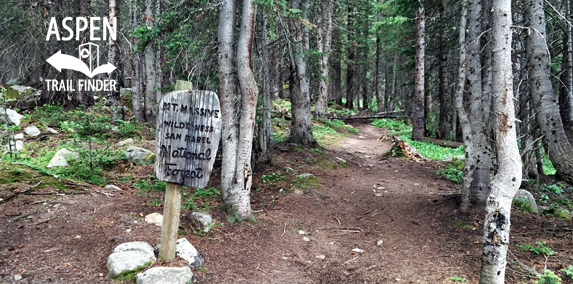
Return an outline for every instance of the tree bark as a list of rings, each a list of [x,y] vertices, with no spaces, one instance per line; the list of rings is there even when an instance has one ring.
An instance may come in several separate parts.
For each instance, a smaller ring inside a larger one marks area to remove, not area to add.
[[[163,83],[162,60],[162,47],[159,45],[157,45],[156,55],[155,59],[155,63],[156,83],[156,91],[155,89],[156,95],[156,101],[159,103],[162,97],[162,92],[161,88]],[[155,12],[156,16],[161,14],[161,0],[157,0],[156,3]]]
[[[479,284],[504,284],[505,276],[506,256],[509,242],[510,222],[511,209],[513,198],[519,188],[522,178],[521,163],[517,141],[514,107],[512,73],[511,50],[512,37],[511,28],[511,0],[495,0],[493,4],[492,53],[492,73],[493,109],[495,114],[494,133],[497,152],[498,169],[491,183],[491,192],[487,200],[483,242],[482,265]]]
[[[425,97],[424,80],[425,40],[425,14],[424,7],[421,3],[416,15],[416,49],[415,86],[412,113],[411,117],[412,125],[412,140],[423,141],[425,134]]]
[[[441,30],[440,33],[440,40],[439,61],[440,59],[438,74],[439,78],[438,93],[440,108],[439,108],[438,131],[438,138],[440,139],[449,140],[451,128],[450,119],[450,113],[451,107],[448,100],[447,67],[447,50],[448,52],[447,41],[448,26],[446,23],[447,19],[446,14],[446,9],[444,1],[442,1],[440,9]]]
[[[460,48],[459,58],[458,79],[455,94],[455,104],[458,117],[464,134],[471,133],[471,129],[468,115],[464,107],[463,102],[465,84],[467,76],[466,71],[467,62],[466,61],[467,53],[466,32],[467,12],[468,0],[462,0],[462,9],[461,13],[458,39]],[[471,168],[469,163],[464,163],[463,176],[463,181],[461,191],[461,203],[460,210],[463,212],[468,212],[470,207],[470,190],[473,177],[473,168]],[[473,149],[473,143],[471,143],[470,139],[464,139],[465,149],[466,154]]]
[[[383,95],[382,90],[382,78],[383,74],[382,65],[382,51],[381,40],[379,35],[376,40],[376,85],[377,112],[384,112],[384,104],[385,98],[384,94],[386,94],[386,87]],[[388,64],[386,64],[387,69]]]
[[[155,54],[154,44],[150,43],[146,46],[145,51],[144,59],[145,57],[145,74],[146,78],[145,83],[145,117],[147,122],[151,125],[155,125],[157,113],[157,104],[156,89]],[[153,23],[152,0],[146,0],[145,3],[146,8],[145,12],[146,22],[146,26],[149,28],[153,28]]]
[[[526,51],[529,83],[531,96],[536,115],[537,122],[541,132],[545,135],[544,140],[551,160],[557,172],[558,176],[567,182],[573,184],[573,147],[569,142],[565,133],[559,112],[559,108],[553,99],[553,90],[550,78],[550,60],[546,40],[546,28],[543,4],[543,0],[527,0],[526,20],[529,20],[531,31],[526,39]]]
[[[145,115],[142,103],[141,92],[141,58],[140,53],[135,53],[131,49],[132,61],[132,73],[131,77],[132,97],[133,111],[136,118],[138,120],[141,122],[145,122]],[[131,29],[135,30],[139,23],[137,12],[137,7],[134,0],[130,0],[131,24]],[[132,38],[131,43],[133,47],[137,44],[134,37]]]
[[[222,154],[221,186],[223,203],[232,205],[233,201],[239,199],[233,196],[241,192],[235,192],[232,187],[232,183],[236,170],[238,142],[238,134],[237,119],[238,113],[237,108],[238,101],[235,83],[236,79],[235,75],[234,54],[234,29],[236,9],[236,5],[235,0],[224,0],[219,13],[218,38],[218,46],[219,50],[218,59],[219,89],[219,95],[221,103],[222,137]]]
[[[124,114],[123,107],[121,103],[120,91],[120,87],[118,83],[116,90],[111,90],[109,94],[110,101],[111,105],[112,115],[112,123],[115,124],[118,119],[124,120]],[[114,28],[119,31],[119,25],[120,21],[119,16],[119,10],[120,0],[109,0],[109,12],[110,24],[114,30]],[[119,66],[119,46],[116,40],[114,40],[110,35],[109,40],[109,63],[115,66]],[[109,78],[119,82],[119,76],[120,70],[119,68],[110,74]],[[112,21],[110,20],[117,16],[117,22]],[[118,27],[113,27],[115,22]]]
[[[318,19],[317,24],[318,28],[317,37],[317,46],[320,54],[319,63],[321,78],[319,78],[319,92],[315,107],[315,116],[318,118],[325,118],[328,113],[327,109],[328,105],[328,99],[330,79],[329,74],[329,63],[332,35],[332,16],[334,5],[332,0],[325,0],[327,3],[316,3],[317,11],[316,16]],[[325,4],[325,9],[321,6]]]
[[[302,27],[297,20],[294,25],[296,30],[295,34],[297,38],[296,46],[297,50],[295,58],[296,70],[296,75],[299,86],[299,91],[291,94],[291,105],[292,119],[288,141],[295,143],[312,147],[317,144],[312,134],[312,125],[310,115],[310,103],[309,80],[307,72],[307,65],[304,55],[307,50],[308,42],[308,27]],[[309,4],[309,0],[303,0],[301,4],[303,13],[302,18],[307,21],[308,8]],[[299,0],[293,0],[292,5],[293,9],[298,9]]]
[[[254,2],[248,1],[244,1],[242,11],[241,27],[237,49],[237,60],[238,76],[240,84],[241,96],[241,113],[239,121],[241,128],[239,132],[239,141],[237,155],[235,174],[233,181],[232,192],[228,192],[228,204],[232,205],[232,211],[245,220],[252,217],[250,201],[250,194],[252,182],[252,170],[251,159],[256,110],[256,105],[258,94],[258,87],[253,73],[251,67],[251,60],[254,28],[255,10],[255,6]]]
[[[261,41],[262,57],[263,79],[263,95],[261,99],[262,104],[261,116],[262,114],[262,125],[258,126],[259,133],[258,137],[260,149],[259,157],[264,157],[267,153],[268,149],[270,149],[272,145],[272,129],[271,106],[270,78],[269,65],[269,58],[267,38],[267,27],[268,23],[267,18],[266,11],[263,11],[263,21]]]
[[[469,24],[468,31],[467,80],[469,93],[467,96],[467,110],[470,126],[469,133],[464,130],[464,123],[461,119],[464,145],[474,144],[466,149],[466,157],[465,164],[468,164],[468,168],[475,169],[471,173],[473,177],[470,187],[470,198],[471,202],[480,208],[484,209],[489,195],[490,174],[493,169],[492,160],[493,155],[491,146],[488,140],[487,134],[488,130],[483,122],[489,120],[488,116],[489,111],[483,108],[490,105],[489,96],[484,93],[482,89],[482,74],[483,70],[480,57],[481,46],[479,38],[482,32],[481,22],[482,8],[480,0],[470,0],[468,7]]]
[[[82,91],[78,88],[74,93],[74,105],[82,105],[85,107],[89,107],[94,105],[95,101],[92,93],[90,92]],[[90,12],[91,0],[79,0],[79,17],[88,17],[91,15]],[[87,76],[79,72],[74,72],[73,77],[76,82],[81,79],[88,79]],[[81,37],[79,43],[82,44],[88,42],[88,34],[84,33]]]
[[[348,50],[348,56],[346,78],[346,107],[352,109],[354,108],[354,100],[356,91],[354,81],[354,74],[356,66],[356,51],[355,44],[353,41],[353,7],[349,5],[348,8],[348,19],[347,30],[349,31],[348,38],[349,45]]]

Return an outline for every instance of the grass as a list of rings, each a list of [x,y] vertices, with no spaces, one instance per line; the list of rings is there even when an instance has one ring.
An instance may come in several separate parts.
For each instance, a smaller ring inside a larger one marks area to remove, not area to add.
[[[409,134],[400,136],[400,138],[404,139],[407,143],[413,147],[423,156],[433,160],[443,160],[449,157],[456,156],[464,155],[465,151],[463,145],[457,148],[453,148],[443,147],[435,144],[431,142],[421,141],[415,141],[411,139],[411,134]]]
[[[318,187],[322,186],[322,183],[320,179],[314,176],[310,176],[302,177],[298,176],[292,181],[292,185],[293,189],[305,189],[311,187]]]
[[[143,265],[139,266],[138,265],[135,269],[128,271],[124,271],[112,277],[114,279],[123,282],[130,282],[135,283],[136,279],[136,275],[146,267],[150,265],[151,263],[152,262],[148,262]]]
[[[379,128],[382,128],[390,130],[393,134],[398,131],[411,131],[412,127],[411,125],[406,125],[403,121],[399,120],[395,120],[387,118],[383,118],[379,119],[373,119],[372,125]]]

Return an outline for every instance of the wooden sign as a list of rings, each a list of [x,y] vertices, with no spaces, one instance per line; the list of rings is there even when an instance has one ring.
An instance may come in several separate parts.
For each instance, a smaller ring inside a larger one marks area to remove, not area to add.
[[[160,101],[156,124],[156,142],[155,151],[156,155],[155,168],[155,173],[158,179],[163,181],[180,184],[190,187],[203,188],[207,185],[214,163],[221,136],[221,115],[219,99],[214,92],[206,91],[193,91],[183,90],[168,93]]]

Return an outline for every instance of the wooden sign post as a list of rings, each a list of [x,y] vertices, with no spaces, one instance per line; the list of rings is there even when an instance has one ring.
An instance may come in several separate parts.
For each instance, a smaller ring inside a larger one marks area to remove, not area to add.
[[[165,197],[161,239],[161,244],[159,257],[163,260],[171,260],[175,258],[176,242],[179,222],[181,201],[181,189],[183,185],[196,188],[204,188],[207,184],[212,170],[221,136],[221,115],[219,99],[214,92],[204,91],[178,90],[167,94],[160,101],[156,124],[156,142],[155,151],[156,155],[155,168],[156,177],[160,180],[167,182]]]

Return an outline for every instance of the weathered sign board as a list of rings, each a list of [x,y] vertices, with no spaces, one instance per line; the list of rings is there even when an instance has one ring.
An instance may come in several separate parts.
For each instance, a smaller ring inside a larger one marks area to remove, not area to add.
[[[221,113],[219,99],[214,92],[200,90],[196,91],[183,90],[171,92],[165,95],[160,102],[157,118],[156,144],[155,149],[156,156],[155,167],[155,174],[159,180],[183,185],[196,188],[204,188],[208,183],[221,137]]]

